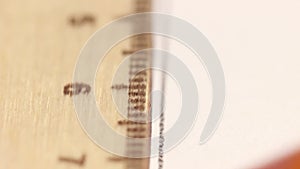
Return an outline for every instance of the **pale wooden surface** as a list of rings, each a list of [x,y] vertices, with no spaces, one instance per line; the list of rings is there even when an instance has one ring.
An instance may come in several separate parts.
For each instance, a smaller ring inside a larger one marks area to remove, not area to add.
[[[128,0],[117,1],[105,0],[61,0],[57,1],[47,0],[0,0],[0,120],[0,169],[72,169],[81,168],[92,169],[99,168],[112,169],[125,168],[125,163],[111,162],[107,158],[112,156],[95,145],[86,135],[81,128],[75,114],[71,97],[63,95],[63,86],[72,81],[72,77],[77,57],[86,40],[101,26],[118,17],[130,13],[132,9],[132,1]],[[69,21],[72,16],[79,18],[87,14],[95,17],[95,24],[86,23],[78,26],[72,26]],[[85,154],[86,158],[83,166],[59,161],[60,157],[79,159]],[[120,117],[108,114],[108,118],[112,123]],[[118,46],[112,55],[121,53]],[[101,90],[96,92],[99,98],[103,97]],[[117,57],[115,61],[120,61],[121,57]],[[106,88],[111,85],[107,81]],[[119,46],[129,46],[124,43]],[[100,82],[104,80],[99,77]]]

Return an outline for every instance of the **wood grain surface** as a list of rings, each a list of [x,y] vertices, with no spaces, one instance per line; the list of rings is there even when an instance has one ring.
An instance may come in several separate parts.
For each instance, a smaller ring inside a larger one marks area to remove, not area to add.
[[[80,50],[91,35],[102,26],[119,17],[135,12],[134,6],[135,0],[112,1],[108,0],[33,0],[22,1],[18,0],[0,0],[0,123],[0,169],[75,169],[79,168],[90,169],[102,168],[109,169],[137,168],[141,169],[148,168],[148,159],[135,160],[134,166],[130,166],[131,162],[127,162],[101,149],[89,139],[82,129],[77,119],[71,97],[64,91],[64,87],[71,84],[76,61]],[[110,93],[112,74],[117,70],[117,66],[123,58],[122,52],[124,48],[130,49],[131,40],[126,40],[110,51],[97,74],[96,85],[96,94],[98,103],[107,102],[100,108],[105,110],[104,116],[112,126],[122,133],[126,134],[125,130],[119,127],[117,121],[123,118],[116,113],[116,109],[107,98]]]

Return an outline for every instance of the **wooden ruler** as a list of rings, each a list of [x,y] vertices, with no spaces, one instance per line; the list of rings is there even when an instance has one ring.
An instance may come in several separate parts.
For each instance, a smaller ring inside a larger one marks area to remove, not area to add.
[[[0,80],[1,87],[0,92],[0,169],[76,169],[80,168],[93,169],[97,168],[114,169],[149,169],[149,158],[137,159],[124,158],[115,156],[101,149],[91,141],[81,128],[77,119],[71,96],[75,96],[79,94],[90,94],[91,90],[90,85],[80,82],[72,83],[73,73],[79,52],[88,38],[98,29],[105,24],[121,16],[133,13],[151,11],[150,0],[123,0],[118,2],[109,0],[62,0],[58,1],[40,0],[16,1],[2,0],[0,4]],[[117,45],[108,53],[98,71],[96,81],[96,94],[98,105],[105,119],[117,132],[132,137],[150,137],[150,124],[140,124],[132,123],[119,115],[116,108],[111,99],[111,92],[116,92],[126,91],[128,95],[124,102],[128,104],[128,116],[134,115],[134,109],[143,110],[147,116],[151,116],[149,112],[151,83],[151,72],[147,71],[136,76],[127,83],[112,84],[113,75],[124,58],[135,51],[151,47],[151,35],[142,35],[128,39]],[[149,149],[149,145],[132,146],[125,142],[122,146],[125,152],[130,153],[134,149],[141,151]],[[150,59],[138,63],[132,59],[129,70],[134,69],[134,66],[145,66],[151,63]],[[142,78],[141,82],[134,81]]]

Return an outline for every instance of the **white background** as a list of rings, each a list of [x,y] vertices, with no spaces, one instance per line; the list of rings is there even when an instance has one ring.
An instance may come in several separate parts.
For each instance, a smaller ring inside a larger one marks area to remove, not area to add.
[[[300,0],[226,0],[184,0],[157,0],[154,11],[170,14],[186,20],[198,28],[209,40],[217,52],[225,73],[226,83],[226,103],[222,121],[212,138],[205,145],[198,145],[200,134],[209,112],[211,94],[208,77],[203,68],[196,60],[194,56],[181,45],[172,40],[168,41],[170,52],[180,57],[190,68],[194,72],[200,72],[195,74],[199,88],[200,99],[199,114],[196,125],[185,140],[171,151],[165,154],[165,169],[182,169],[186,168],[201,169],[251,169],[269,162],[286,154],[300,149],[300,44]],[[169,100],[166,115],[168,126],[172,124],[180,107],[173,106]],[[157,168],[157,158],[152,158],[151,168]],[[173,97],[168,94],[167,99]],[[171,86],[170,90],[175,90]]]

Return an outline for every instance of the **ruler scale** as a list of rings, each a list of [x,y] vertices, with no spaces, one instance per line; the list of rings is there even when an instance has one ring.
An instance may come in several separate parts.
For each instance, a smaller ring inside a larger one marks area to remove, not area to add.
[[[77,1],[65,0],[57,2],[42,0],[30,0],[26,2],[0,1],[0,60],[1,93],[0,98],[0,169],[54,169],[76,169],[80,168],[91,169],[97,168],[114,169],[149,169],[149,158],[135,159],[115,156],[94,144],[83,131],[76,117],[71,96],[91,94],[90,84],[82,82],[72,83],[72,77],[78,54],[87,39],[99,28],[120,16],[140,12],[151,12],[151,0],[125,0],[121,2],[117,2],[106,0]],[[123,118],[118,113],[111,99],[111,92],[129,91],[123,102],[128,103],[128,116],[133,113],[132,109],[143,109],[149,119],[150,106],[151,72],[147,71],[136,76],[131,80],[127,79],[127,84],[111,84],[114,73],[117,69],[118,64],[128,55],[132,54],[136,51],[152,46],[151,35],[140,35],[129,39],[117,45],[109,52],[97,73],[95,94],[98,104],[109,124],[117,131],[130,137],[151,137],[151,125],[133,123]],[[119,145],[126,153],[134,153],[134,151],[149,151],[150,145],[130,143]],[[131,61],[128,74],[134,66],[145,66],[151,64],[151,60],[137,58]],[[145,89],[140,83],[133,82],[135,78],[144,78]],[[132,97],[128,95],[135,92],[145,92],[144,96]]]
[[[141,123],[132,123],[128,125],[127,132],[127,136],[137,138],[146,138],[151,137],[151,123],[147,123],[147,119],[151,118],[150,109],[150,96],[149,94],[151,90],[151,70],[145,70],[135,75],[129,80],[128,101],[129,105],[128,110],[128,114],[127,118],[131,121],[138,121],[139,113],[141,113],[146,116],[146,121],[142,121]],[[131,48],[132,54],[139,51],[144,49],[151,48],[152,44],[151,35],[138,35],[132,39],[131,44]],[[137,69],[139,70],[147,67],[151,64],[151,60],[149,60],[149,57],[145,57],[140,60],[142,56],[137,55],[130,58],[130,63],[129,74]],[[149,168],[150,163],[149,158],[143,158],[139,159],[133,159],[127,160],[126,164],[126,168],[131,169],[136,169]],[[150,152],[150,147],[149,143],[145,142],[144,144],[137,145],[129,141],[127,144],[127,153],[129,156],[134,155],[135,151],[143,151]],[[150,0],[135,0],[135,11],[139,13],[140,12],[151,12],[151,7]],[[140,29],[137,27],[144,26],[150,27],[147,22],[146,24],[134,23],[133,29]],[[140,78],[143,81],[139,81]]]

